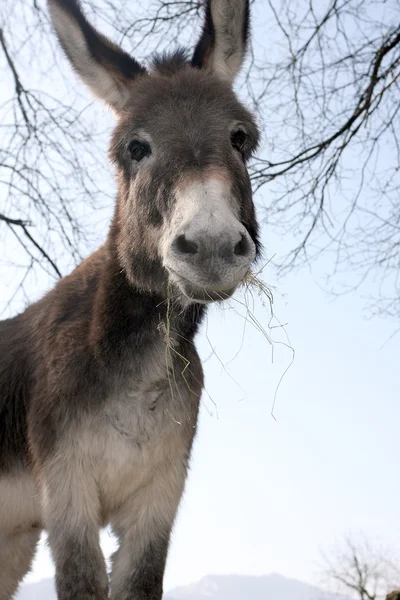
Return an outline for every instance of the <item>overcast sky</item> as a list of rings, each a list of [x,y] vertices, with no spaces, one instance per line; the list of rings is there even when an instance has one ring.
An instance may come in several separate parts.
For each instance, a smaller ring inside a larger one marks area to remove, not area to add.
[[[198,346],[205,361],[206,384],[197,439],[194,447],[190,477],[175,529],[166,574],[166,589],[191,582],[208,573],[266,574],[274,571],[318,584],[318,564],[321,549],[329,549],[344,533],[362,531],[372,539],[396,547],[400,525],[400,512],[399,377],[400,334],[390,339],[397,322],[382,319],[366,320],[365,315],[365,297],[374,292],[374,285],[335,300],[322,289],[322,275],[329,269],[325,259],[320,259],[312,273],[305,270],[277,282],[273,269],[267,266],[263,274],[265,282],[275,285],[275,312],[281,323],[287,323],[285,328],[295,352],[295,360],[285,375],[293,354],[285,345],[275,344],[273,361],[269,341],[247,321],[241,295],[224,307],[213,307],[198,339]],[[263,237],[267,256],[281,256],[293,246],[289,235],[283,239],[264,228]],[[43,543],[27,582],[53,575],[53,566]],[[254,309],[258,318],[266,328],[269,321],[269,311],[257,300]],[[106,554],[112,550],[114,543],[107,531],[102,537]],[[266,190],[256,198],[259,204],[269,202]],[[276,340],[285,340],[281,331],[272,330]],[[277,389],[273,418],[271,413]],[[5,298],[9,290],[0,291]]]

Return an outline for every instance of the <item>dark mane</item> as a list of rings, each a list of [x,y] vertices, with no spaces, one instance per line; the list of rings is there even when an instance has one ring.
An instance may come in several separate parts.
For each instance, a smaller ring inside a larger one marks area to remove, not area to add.
[[[158,53],[154,56],[152,58],[150,65],[152,69],[164,75],[172,75],[189,64],[189,59],[187,50],[183,48],[179,48],[172,52],[166,52]]]

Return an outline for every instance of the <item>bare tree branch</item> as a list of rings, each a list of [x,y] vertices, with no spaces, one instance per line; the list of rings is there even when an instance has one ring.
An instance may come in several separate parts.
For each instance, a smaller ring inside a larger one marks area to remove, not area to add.
[[[325,582],[331,590],[341,594],[348,595],[356,600],[384,600],[389,592],[400,584],[400,572],[393,567],[393,552],[389,549],[384,550],[377,545],[375,547],[363,536],[356,539],[347,536],[339,546],[328,553],[323,554],[322,574]]]
[[[398,0],[272,0],[252,2],[254,39],[241,91],[250,99],[264,131],[264,150],[251,164],[251,178],[256,191],[268,190],[268,202],[263,202],[266,224],[293,240],[291,251],[276,264],[283,273],[324,256],[329,265],[326,283],[334,293],[347,293],[374,280],[376,293],[369,302],[372,314],[386,314],[398,319],[400,314],[400,26]],[[85,111],[90,102],[67,69],[51,33],[45,0],[4,0],[0,20],[0,67],[3,85],[0,95],[0,210],[3,215],[13,215],[17,221],[29,222],[30,239],[19,225],[3,227],[0,239],[8,249],[7,236],[12,235],[26,256],[26,268],[36,273],[39,268],[58,277],[89,251],[93,211],[112,203],[104,184],[105,160],[104,113]],[[99,27],[143,62],[153,51],[193,45],[200,25],[201,0],[148,0],[142,3],[110,0],[83,0],[84,8]],[[21,235],[15,238],[16,227]]]

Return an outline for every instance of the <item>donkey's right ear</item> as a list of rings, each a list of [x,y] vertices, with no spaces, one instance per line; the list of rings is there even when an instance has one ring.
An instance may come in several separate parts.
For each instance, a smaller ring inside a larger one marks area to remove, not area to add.
[[[82,11],[78,0],[47,0],[53,24],[62,47],[73,67],[82,79],[95,95],[103,100],[117,112],[123,109],[131,93],[131,83],[139,75],[144,75],[146,71],[142,66],[115,44],[97,31],[86,19]]]

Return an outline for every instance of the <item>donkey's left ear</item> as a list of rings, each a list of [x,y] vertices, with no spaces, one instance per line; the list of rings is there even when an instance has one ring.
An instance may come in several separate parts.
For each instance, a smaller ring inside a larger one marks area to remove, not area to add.
[[[123,109],[131,93],[132,81],[138,76],[146,73],[145,69],[134,59],[96,30],[87,20],[82,11],[79,0],[48,0],[49,11],[61,45],[74,69],[95,95],[107,103],[117,112]]]
[[[209,68],[221,79],[232,82],[239,71],[245,55],[249,34],[249,0],[206,0],[205,11],[205,20],[201,37],[195,49],[192,61],[192,65],[199,68]]]

